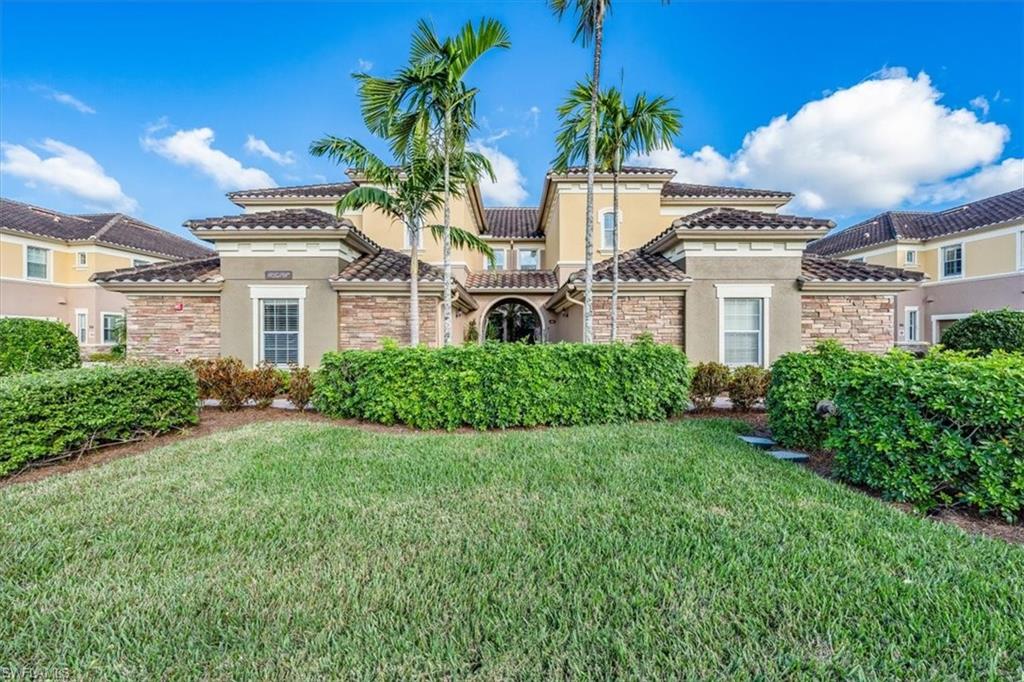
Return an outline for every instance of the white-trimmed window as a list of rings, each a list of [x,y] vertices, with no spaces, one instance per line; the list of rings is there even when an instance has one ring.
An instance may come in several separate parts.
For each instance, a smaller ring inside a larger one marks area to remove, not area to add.
[[[80,344],[85,344],[88,340],[88,309],[75,309],[75,330],[76,336]]]
[[[602,250],[612,250],[614,241],[615,223],[614,218],[615,214],[613,210],[607,209],[600,214],[601,222],[601,230],[602,239],[601,246]],[[619,226],[621,231],[621,211],[619,217]]]
[[[31,279],[45,280],[49,279],[49,250],[42,247],[26,246],[26,278]]]
[[[912,265],[917,263],[917,249],[908,249],[905,253],[905,264]]]
[[[538,270],[540,267],[540,253],[539,249],[518,249],[518,270]]]
[[[850,262],[863,263],[865,262],[865,259],[863,256],[849,258]]]
[[[920,340],[920,334],[919,311],[917,307],[908,306],[904,308],[905,316],[904,328],[905,334],[905,340],[908,342],[916,342]]]
[[[76,252],[76,263],[77,267],[87,267],[87,253],[83,251],[84,252]]]
[[[132,263],[132,267],[135,268],[142,267],[151,264],[151,261],[145,259],[133,258]]]
[[[768,314],[773,285],[769,284],[715,284],[719,305],[719,356],[722,363],[733,367],[747,365],[766,366],[768,356],[769,318]]]
[[[506,249],[502,248],[500,249],[493,249],[494,256],[492,264],[491,259],[487,258],[484,259],[484,270],[505,270],[507,266],[507,253]]]
[[[1024,271],[1024,230],[1020,230],[1017,235],[1018,239],[1017,250],[1018,254],[1017,259],[1018,271]]]
[[[119,313],[113,313],[103,312],[101,315],[101,340],[103,344],[116,344],[118,340],[118,331],[124,320],[124,316]]]
[[[254,337],[253,352],[254,364],[265,362],[280,366],[304,363],[303,343],[304,303],[307,287],[303,285],[250,285],[250,296],[253,302],[253,325]]]
[[[963,276],[963,244],[955,244],[957,245],[946,246],[941,248],[940,273],[942,279],[946,279],[959,278]]]

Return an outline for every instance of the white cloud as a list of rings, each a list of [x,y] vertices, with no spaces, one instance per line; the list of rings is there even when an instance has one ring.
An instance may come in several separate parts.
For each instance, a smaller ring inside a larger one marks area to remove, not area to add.
[[[1000,163],[987,166],[968,176],[932,186],[923,187],[916,198],[919,203],[927,202],[936,204],[957,202],[964,203],[1024,187],[1024,158],[1008,158]]]
[[[290,165],[295,163],[295,154],[291,151],[287,151],[283,153],[273,150],[264,140],[257,138],[250,133],[245,144],[245,149],[252,153],[258,154],[275,162],[280,165]]]
[[[74,109],[81,113],[88,114],[96,114],[95,109],[69,93],[59,91],[46,86],[35,86],[33,89],[44,94],[47,98]]]
[[[141,141],[144,148],[154,152],[179,165],[193,168],[210,177],[223,189],[241,189],[276,186],[274,179],[262,169],[243,166],[241,162],[222,151],[211,147],[214,140],[214,131],[207,127],[179,131],[164,137],[156,137],[153,133],[167,126],[162,126],[154,130],[151,126]]]
[[[491,163],[496,180],[492,182],[489,178],[483,178],[480,183],[481,193],[485,201],[493,202],[497,205],[514,206],[520,205],[526,199],[525,179],[520,171],[518,163],[495,147],[479,142],[471,143],[470,148],[486,157]]]
[[[118,181],[108,175],[100,164],[89,154],[73,146],[47,138],[38,147],[51,155],[44,158],[25,146],[0,142],[1,157],[0,162],[0,171],[22,179],[28,183],[42,183],[58,190],[66,191],[98,207],[129,213],[139,209],[136,201],[124,193]]]
[[[372,61],[360,58],[357,61],[357,72],[365,73],[371,71],[373,68],[374,64]]]
[[[990,104],[987,98],[982,95],[980,95],[970,100],[969,105],[973,108],[981,112],[982,116],[987,116],[990,110]]]
[[[634,161],[653,166],[666,165],[678,170],[677,182],[733,183],[792,191],[797,195],[789,210],[821,211],[839,215],[894,207],[917,196],[922,187],[939,185],[973,170],[984,169],[999,158],[1010,135],[1006,126],[980,120],[968,109],[951,109],[938,103],[942,95],[923,72],[911,78],[902,67],[886,67],[870,79],[805,104],[793,115],[780,115],[746,135],[740,149],[728,157],[708,146],[690,155],[675,149],[648,155]]]

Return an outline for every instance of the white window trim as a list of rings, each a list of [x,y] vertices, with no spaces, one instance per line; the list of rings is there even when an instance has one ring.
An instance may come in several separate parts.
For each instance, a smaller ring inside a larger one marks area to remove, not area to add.
[[[125,315],[123,313],[102,311],[100,314],[99,343],[103,344],[112,343],[116,344],[116,340],[111,342],[106,341],[103,337],[105,322],[106,317],[113,317],[121,319],[124,319]]]
[[[904,254],[904,263],[910,265],[916,265],[918,262],[918,249],[907,249]]]
[[[1024,271],[1024,229],[1022,229],[1017,232],[1017,271]]]
[[[89,343],[89,312],[87,308],[76,308],[74,311],[74,332],[77,340],[78,340],[81,346]],[[84,330],[79,329],[79,316],[84,314],[85,318],[85,325]],[[84,331],[84,339],[83,339],[80,331]]]
[[[724,327],[725,313],[725,300],[732,298],[758,298],[762,300],[761,310],[762,318],[760,361],[758,366],[767,367],[769,358],[770,318],[770,302],[774,284],[715,284],[718,301],[718,334],[719,362],[725,365],[725,331]]]
[[[75,268],[79,270],[87,268],[88,264],[88,253],[84,251],[80,251],[75,253]]]
[[[536,251],[537,265],[536,270],[543,270],[543,249],[536,247],[518,247],[516,250],[516,270],[522,270],[522,262],[521,258],[524,251]]]
[[[32,245],[25,245],[23,254],[24,270],[25,279],[29,281],[44,281],[49,282],[53,281],[53,266],[52,262],[53,258],[53,250],[48,248]],[[29,274],[29,267],[28,254],[30,248],[38,249],[44,251],[46,256],[46,276],[42,278],[38,277],[34,277]]]
[[[484,262],[484,271],[491,271],[508,270],[508,254],[506,248],[495,248],[492,249],[495,254],[502,253],[503,262],[500,269],[496,265],[492,266],[490,260],[485,257]]]
[[[906,306],[904,309],[904,340],[908,342],[920,342],[921,330],[921,318],[918,306]],[[910,329],[910,324],[909,320],[911,311],[915,313],[917,319],[915,327],[916,334],[912,338],[909,333]]]
[[[298,343],[298,366],[304,366],[304,324],[305,320],[304,311],[304,302],[306,297],[307,285],[250,285],[249,289],[252,302],[252,335],[253,343],[252,366],[258,365],[262,360],[260,351],[261,345],[260,303],[261,299],[297,299],[299,316]]]
[[[971,313],[957,313],[955,314],[946,314],[932,315],[931,318],[932,329],[931,344],[939,344],[941,341],[939,333],[939,321],[960,320],[969,317]]]
[[[956,280],[963,279],[966,274],[966,250],[963,242],[959,242],[942,246],[939,248],[938,257],[938,274],[940,280]],[[946,250],[955,248],[960,247],[961,272],[957,275],[945,275],[945,270],[944,266],[945,262],[944,254]]]
[[[604,223],[604,216],[614,213],[612,208],[607,208],[600,211],[598,224],[601,236],[601,246],[600,250],[605,251],[609,251],[613,250],[613,244],[605,242]],[[619,231],[620,239],[620,249],[621,247],[621,231],[623,224],[623,215],[621,209],[618,213],[617,227]]]

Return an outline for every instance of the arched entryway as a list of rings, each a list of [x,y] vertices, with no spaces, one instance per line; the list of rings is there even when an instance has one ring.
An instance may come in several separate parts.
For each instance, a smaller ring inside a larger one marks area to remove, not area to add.
[[[480,332],[482,341],[541,343],[544,339],[543,317],[533,305],[523,299],[515,298],[504,298],[496,301],[487,309],[481,317],[483,324]]]

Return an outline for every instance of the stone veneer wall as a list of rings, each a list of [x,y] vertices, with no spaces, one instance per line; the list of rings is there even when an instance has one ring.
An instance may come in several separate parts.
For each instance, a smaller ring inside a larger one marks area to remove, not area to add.
[[[894,346],[894,299],[889,296],[827,295],[823,296],[803,296],[801,300],[802,346],[805,350],[824,339],[835,339],[849,349],[880,353],[888,350]]]
[[[191,358],[214,358],[220,355],[220,297],[215,296],[129,295],[126,311],[127,327],[127,357],[133,359],[180,361]]]
[[[404,296],[339,294],[338,299],[338,349],[375,349],[380,347],[382,338],[391,338],[403,346],[409,343],[409,298]],[[438,298],[421,296],[419,301],[420,315],[420,343],[432,346],[438,345]]]
[[[655,342],[669,344],[682,348],[684,344],[684,300],[681,295],[667,296],[626,296],[620,295],[618,313],[618,340],[631,341],[644,332],[652,334]],[[599,343],[607,342],[610,338],[610,326],[611,296],[599,296],[594,298],[594,316],[593,325],[595,341]]]

